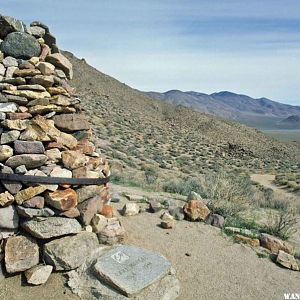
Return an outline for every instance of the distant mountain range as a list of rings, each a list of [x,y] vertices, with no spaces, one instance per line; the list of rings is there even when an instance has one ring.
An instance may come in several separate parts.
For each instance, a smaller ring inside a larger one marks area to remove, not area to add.
[[[300,129],[300,106],[296,106],[279,103],[266,98],[255,99],[248,96],[234,93],[226,91],[210,94],[201,93],[192,91],[184,92],[177,90],[171,90],[164,93],[152,92],[146,92],[147,95],[153,98],[176,105],[180,105],[191,108],[195,110],[215,115],[227,119],[237,121],[256,128],[263,129]]]

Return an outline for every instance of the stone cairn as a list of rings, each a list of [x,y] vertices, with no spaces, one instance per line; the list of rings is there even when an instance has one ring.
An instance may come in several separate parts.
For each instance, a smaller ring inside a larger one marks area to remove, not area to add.
[[[0,262],[10,274],[24,271],[28,282],[34,284],[44,283],[53,270],[69,270],[78,267],[83,261],[88,250],[99,245],[99,241],[89,225],[95,216],[94,225],[102,221],[101,230],[105,227],[105,216],[97,215],[108,200],[108,185],[104,184],[74,184],[66,182],[56,184],[52,181],[47,183],[48,179],[68,178],[107,179],[110,174],[108,162],[96,152],[95,146],[91,141],[91,130],[87,118],[80,109],[80,101],[76,96],[75,91],[68,83],[68,79],[73,79],[72,63],[58,50],[55,37],[49,32],[49,28],[41,22],[32,22],[28,28],[22,22],[11,17],[0,16],[0,144],[1,179],[0,194]],[[16,181],[26,176],[48,177],[44,183],[36,182]],[[105,243],[112,237],[109,232],[101,237]],[[9,177],[3,179],[3,174]],[[15,176],[14,182],[10,179]]]

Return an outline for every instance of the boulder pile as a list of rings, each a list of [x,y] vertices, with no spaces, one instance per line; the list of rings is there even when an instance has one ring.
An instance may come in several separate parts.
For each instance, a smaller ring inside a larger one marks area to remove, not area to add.
[[[96,233],[83,230],[101,210],[104,203],[108,201],[108,187],[106,183],[110,175],[108,162],[97,151],[92,141],[92,134],[88,120],[82,111],[74,88],[69,85],[68,81],[73,75],[72,64],[58,49],[55,38],[44,23],[35,21],[28,28],[22,22],[11,17],[0,16],[0,161],[1,165],[0,204],[0,262],[4,263],[7,273],[24,272],[28,282],[32,284],[40,284],[46,281],[52,270],[69,270],[78,267],[82,262],[87,250],[96,247],[99,243]],[[83,184],[78,181],[93,179],[100,184]],[[76,184],[70,179],[78,179]],[[36,176],[36,182],[31,178]],[[40,178],[46,178],[42,183]],[[32,181],[25,181],[26,177]]]

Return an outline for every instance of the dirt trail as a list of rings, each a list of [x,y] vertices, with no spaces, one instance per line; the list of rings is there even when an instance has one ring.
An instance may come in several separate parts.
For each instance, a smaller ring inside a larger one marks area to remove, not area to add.
[[[283,189],[275,185],[273,182],[275,178],[275,175],[267,174],[252,174],[251,176],[251,180],[257,182],[261,184],[267,188],[271,188],[278,196],[283,196],[296,197],[289,193]]]

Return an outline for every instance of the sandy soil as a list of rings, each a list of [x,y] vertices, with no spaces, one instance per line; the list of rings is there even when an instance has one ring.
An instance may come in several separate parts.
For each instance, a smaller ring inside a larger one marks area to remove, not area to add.
[[[266,258],[259,258],[254,250],[247,246],[234,243],[227,237],[223,236],[220,230],[211,226],[200,223],[194,223],[182,221],[176,223],[176,228],[171,230],[164,230],[159,227],[160,219],[160,213],[153,214],[145,212],[137,216],[129,217],[120,217],[128,233],[128,243],[143,247],[163,254],[170,260],[177,272],[177,275],[182,287],[179,300],[210,299],[283,299],[283,293],[295,291],[299,292],[300,273],[281,268]],[[140,193],[137,189],[131,188],[132,193]],[[115,190],[123,191],[122,188],[115,186]],[[123,203],[118,205],[120,208]]]
[[[170,260],[177,272],[178,278],[181,284],[181,291],[179,300],[224,299],[283,299],[283,293],[290,292],[300,292],[300,272],[294,272],[280,267],[265,258],[259,258],[254,250],[247,246],[233,243],[230,238],[223,236],[219,229],[200,223],[193,223],[185,221],[177,222],[175,228],[171,230],[164,230],[159,227],[160,219],[160,213],[153,214],[144,212],[137,216],[129,217],[120,217],[123,224],[128,234],[127,243],[135,245],[161,253]],[[44,286],[36,287],[28,287],[20,275],[6,279],[0,283],[0,299],[7,300],[63,299],[61,300],[79,299],[64,286],[65,280],[62,274],[52,274],[49,280]],[[118,186],[113,186],[114,191],[132,193],[141,195],[146,193],[136,188],[126,188]],[[121,202],[113,205],[118,209],[122,207],[127,200],[123,196]],[[147,193],[154,197],[164,195]]]
[[[273,183],[274,179],[275,179],[275,175],[267,174],[252,174],[251,176],[251,180],[257,182],[261,184],[267,188],[271,188],[274,191],[275,195],[275,196],[285,198],[290,198],[297,202],[298,203],[300,203],[300,196],[297,195],[293,193],[289,192]]]

